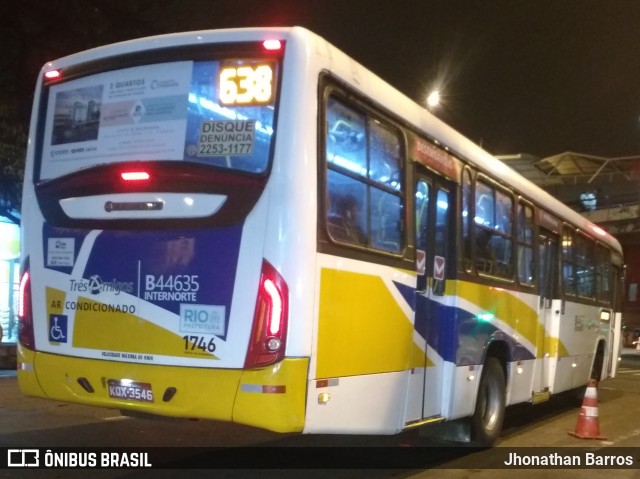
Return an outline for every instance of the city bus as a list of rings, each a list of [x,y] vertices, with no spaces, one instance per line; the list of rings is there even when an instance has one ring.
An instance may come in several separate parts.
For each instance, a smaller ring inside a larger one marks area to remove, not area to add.
[[[35,91],[24,182],[19,324],[18,380],[25,395],[117,409],[128,415],[163,416],[229,421],[278,432],[388,435],[415,428],[429,432],[452,425],[463,440],[487,446],[498,441],[506,405],[543,402],[552,396],[615,375],[620,337],[620,283],[624,259],[615,238],[532,184],[322,38],[301,27],[214,30],[156,36],[104,46],[49,62],[41,70]]]

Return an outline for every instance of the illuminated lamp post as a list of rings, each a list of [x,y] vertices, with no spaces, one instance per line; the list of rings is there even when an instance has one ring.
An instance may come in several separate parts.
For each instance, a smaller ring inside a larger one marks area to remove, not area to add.
[[[427,108],[432,111],[438,108],[438,107],[441,103],[441,95],[439,91],[437,90],[432,90],[428,95],[426,100]]]

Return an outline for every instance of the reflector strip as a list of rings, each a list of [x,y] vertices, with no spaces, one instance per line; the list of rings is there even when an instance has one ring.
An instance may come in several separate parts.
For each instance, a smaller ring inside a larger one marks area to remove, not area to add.
[[[286,393],[286,385],[268,385],[246,384],[242,384],[241,387],[242,392],[249,393],[254,393],[277,394],[282,394]]]
[[[580,415],[582,416],[591,417],[598,417],[598,408],[596,407],[582,406]]]
[[[339,379],[337,378],[334,378],[330,379],[321,379],[316,381],[316,388],[334,387],[339,385]]]
[[[18,362],[17,365],[17,370],[28,371],[32,371],[33,369],[33,365],[30,363]]]
[[[584,398],[593,399],[597,399],[597,393],[596,388],[592,387],[588,387],[585,392]]]

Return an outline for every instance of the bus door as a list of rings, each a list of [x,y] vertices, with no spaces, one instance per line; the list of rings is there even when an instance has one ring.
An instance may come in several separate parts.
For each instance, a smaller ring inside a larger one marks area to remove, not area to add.
[[[447,315],[443,313],[445,309],[445,288],[448,273],[453,265],[450,263],[454,240],[454,236],[451,227],[451,216],[453,212],[453,185],[434,175],[429,175],[426,171],[419,174],[416,183],[415,201],[416,225],[416,252],[417,282],[415,320],[417,332],[425,342],[425,362],[424,382],[422,390],[422,418],[428,418],[441,415],[442,409],[442,397],[445,335]]]
[[[535,376],[534,392],[548,392],[552,384],[553,368],[552,359],[556,353],[552,351],[553,343],[549,337],[557,337],[559,325],[560,303],[558,296],[558,239],[557,235],[541,228],[539,236],[539,262],[538,281],[540,294],[538,311],[540,326],[537,330],[537,356],[540,373]]]

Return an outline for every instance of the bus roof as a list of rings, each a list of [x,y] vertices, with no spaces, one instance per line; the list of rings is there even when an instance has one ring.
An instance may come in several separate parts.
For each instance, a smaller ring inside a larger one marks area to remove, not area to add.
[[[620,243],[611,235],[576,212],[524,177],[463,135],[439,119],[427,110],[324,39],[303,27],[280,27],[260,28],[256,27],[198,31],[167,34],[136,39],[99,47],[55,60],[44,65],[41,73],[75,64],[138,51],[196,44],[256,41],[271,39],[282,39],[286,41],[298,42],[306,46],[307,55],[316,55],[328,68],[364,94],[371,98],[391,112],[403,112],[401,118],[460,158],[479,168],[505,185],[512,187],[519,193],[550,213],[572,224],[588,235],[601,241],[621,253]]]

